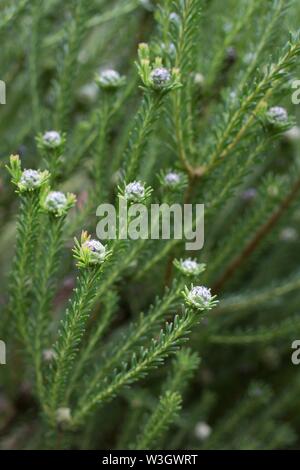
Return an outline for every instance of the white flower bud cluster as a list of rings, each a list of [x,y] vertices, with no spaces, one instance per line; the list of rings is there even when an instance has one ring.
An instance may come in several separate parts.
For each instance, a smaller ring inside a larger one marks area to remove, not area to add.
[[[200,310],[209,310],[215,306],[219,302],[215,300],[216,296],[213,296],[210,289],[206,287],[202,286],[193,286],[189,289],[185,288],[184,296],[188,305],[189,305],[193,308]]]
[[[83,248],[87,249],[89,253],[89,260],[90,264],[97,265],[95,264],[100,264],[104,261],[106,254],[106,249],[104,245],[100,242],[97,240],[93,239],[89,239],[83,243]]]
[[[194,74],[194,84],[198,86],[203,86],[205,82],[205,79],[202,73],[198,72]]]
[[[134,181],[126,185],[124,195],[126,199],[131,201],[138,202],[142,201],[145,196],[145,187],[142,183],[138,181]]]
[[[97,82],[100,88],[104,90],[112,90],[116,89],[120,87],[124,84],[125,79],[115,70],[111,69],[107,69],[100,72],[97,78]]]
[[[181,263],[181,269],[187,274],[197,274],[199,270],[200,266],[198,262],[189,258],[188,259],[182,260]]]
[[[167,69],[163,67],[159,67],[157,68],[156,68],[151,72],[150,77],[152,84],[155,89],[160,90],[169,85],[171,81],[171,75],[168,69]]]
[[[55,148],[59,147],[62,143],[62,137],[60,133],[54,130],[50,131],[45,132],[42,138],[44,145],[48,147]]]
[[[173,171],[172,171],[170,172],[169,172],[165,175],[164,180],[165,185],[169,187],[173,187],[173,188],[179,185],[181,181],[181,176],[180,174]]]
[[[274,124],[283,124],[287,123],[288,119],[288,114],[285,108],[277,106],[270,108],[267,112],[267,117],[270,122]]]
[[[190,291],[188,295],[188,298],[190,302],[196,306],[202,307],[203,306],[208,306],[212,298],[211,292],[210,289],[203,286],[194,286]]]
[[[194,277],[199,275],[204,271],[206,266],[202,262],[202,264],[198,263],[195,259],[187,258],[188,259],[175,260],[174,262],[174,266],[182,273],[186,276],[190,276]]]
[[[57,191],[51,191],[47,196],[45,200],[45,207],[48,211],[56,214],[61,212],[65,210],[68,204],[67,199],[64,193]]]
[[[43,181],[43,173],[37,170],[27,169],[28,170],[24,170],[22,174],[20,179],[19,184],[20,189],[25,190],[31,190],[39,188],[42,185]]]
[[[42,204],[43,208],[48,212],[53,214],[56,216],[61,216],[66,215],[67,211],[76,203],[76,198],[74,194],[70,193],[65,194],[59,191],[50,191],[46,196]]]

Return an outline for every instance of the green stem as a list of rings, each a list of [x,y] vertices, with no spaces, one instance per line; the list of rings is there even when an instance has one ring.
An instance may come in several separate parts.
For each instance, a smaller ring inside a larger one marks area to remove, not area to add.
[[[46,243],[43,243],[41,247],[43,252],[41,256],[42,261],[37,268],[37,274],[38,278],[35,281],[34,290],[35,300],[35,315],[33,321],[32,328],[34,351],[34,365],[36,380],[37,393],[41,403],[43,405],[45,393],[42,366],[42,356],[48,329],[48,318],[51,299],[53,292],[53,278],[57,269],[57,264],[58,254],[61,247],[62,239],[63,218],[51,218],[50,223],[46,224],[47,235],[45,239]]]
[[[155,93],[153,94],[146,94],[142,102],[141,107],[136,117],[134,126],[125,155],[126,166],[125,169],[125,180],[128,182],[135,178],[138,171],[142,155],[147,142],[147,139],[152,131],[155,123],[158,118],[159,112],[163,99],[163,95],[160,93]]]
[[[49,403],[50,419],[54,425],[56,410],[60,404],[64,403],[65,399],[65,392],[70,372],[73,366],[83,336],[85,331],[86,324],[94,302],[99,275],[101,268],[97,267],[89,268],[81,271],[77,281],[77,286],[74,290],[74,296],[70,306],[67,311],[59,333],[59,337],[55,348],[57,356],[53,370],[49,394]]]
[[[91,333],[78,361],[77,361],[72,374],[69,381],[66,393],[66,400],[68,401],[72,392],[73,392],[75,386],[86,365],[91,358],[94,351],[99,342],[107,328],[110,323],[114,310],[113,306],[108,300],[104,308],[95,330]]]
[[[30,304],[29,293],[29,279],[31,272],[32,264],[35,254],[36,229],[38,225],[39,214],[40,210],[39,197],[39,193],[35,191],[31,191],[21,195],[21,203],[20,212],[17,225],[17,231],[16,252],[12,269],[10,287],[10,309],[16,320],[17,331],[26,349],[30,354],[32,349],[30,344],[28,327],[29,325],[29,308]]]

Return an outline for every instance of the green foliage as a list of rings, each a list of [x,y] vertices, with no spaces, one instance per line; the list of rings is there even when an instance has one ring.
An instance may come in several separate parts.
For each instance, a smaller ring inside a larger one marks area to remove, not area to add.
[[[136,445],[133,447],[136,449],[153,449],[153,446],[161,436],[165,433],[169,426],[172,422],[180,409],[181,402],[181,398],[179,394],[175,392],[173,393],[167,391],[164,395],[160,397],[159,403],[153,413],[149,419],[146,423],[142,435],[138,437]]]

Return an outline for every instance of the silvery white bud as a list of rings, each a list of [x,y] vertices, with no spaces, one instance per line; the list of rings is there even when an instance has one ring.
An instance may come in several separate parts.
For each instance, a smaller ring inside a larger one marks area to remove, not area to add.
[[[181,263],[181,270],[187,274],[196,274],[199,272],[200,266],[198,262],[189,258],[188,259],[182,260]]]
[[[172,172],[167,173],[164,178],[164,181],[167,186],[169,186],[173,187],[178,185],[181,181],[181,175],[178,173],[171,171]]]
[[[205,308],[209,306],[212,300],[212,295],[210,289],[207,288],[203,286],[196,286],[191,288],[186,297],[189,303],[195,307],[201,309]]]
[[[116,89],[123,85],[124,83],[124,77],[120,77],[122,76],[115,70],[111,69],[107,69],[100,72],[98,77],[97,78],[97,82],[99,86],[103,89]]]
[[[194,81],[195,85],[203,86],[201,85],[203,85],[205,80],[203,74],[200,73],[200,72],[196,72],[198,73],[195,73],[194,77]]]
[[[288,120],[288,114],[285,108],[277,106],[270,108],[267,112],[267,116],[270,121],[270,122],[275,123],[283,124],[287,122]]]
[[[29,170],[24,170],[22,174],[19,182],[19,186],[24,190],[30,190],[35,189],[41,186],[43,180],[41,172],[37,170],[27,169]]]
[[[55,213],[59,213],[63,211],[67,206],[67,199],[64,193],[57,191],[51,191],[47,196],[45,200],[45,208],[50,212]]]
[[[62,138],[59,132],[53,130],[51,131],[44,132],[43,139],[44,144],[50,147],[55,148],[60,146],[62,142]]]
[[[205,270],[206,266],[206,265],[202,263],[202,264],[198,263],[195,259],[188,258],[186,259],[174,260],[174,265],[184,276],[193,277],[198,276]],[[186,288],[185,287],[185,292],[183,292],[184,295],[188,303],[190,303],[189,296],[191,291]]]
[[[133,182],[126,185],[124,194],[126,199],[129,200],[137,202],[141,201],[144,198],[145,194],[145,188],[143,184],[138,181]]]

